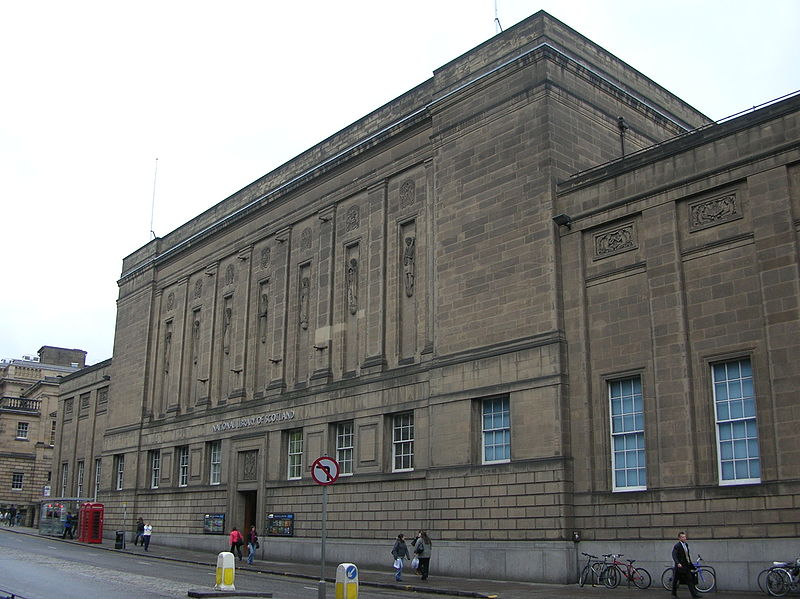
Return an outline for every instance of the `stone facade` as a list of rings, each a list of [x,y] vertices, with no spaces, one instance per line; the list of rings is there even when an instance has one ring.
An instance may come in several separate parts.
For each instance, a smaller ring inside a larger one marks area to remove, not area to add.
[[[50,483],[59,384],[62,377],[74,372],[84,366],[86,352],[82,350],[44,346],[38,351],[38,356],[4,360],[0,361],[0,510],[8,510],[13,504],[19,511],[21,523],[32,525],[37,521],[39,504]]]
[[[107,529],[127,527],[141,514],[155,525],[154,542],[224,548],[225,538],[203,534],[204,514],[225,514],[225,528],[255,525],[262,531],[271,513],[294,513],[294,536],[261,545],[270,558],[315,560],[321,523],[321,493],[310,477],[311,463],[322,454],[338,458],[344,473],[330,491],[327,534],[335,539],[328,559],[384,566],[393,536],[427,528],[434,540],[434,569],[440,572],[566,582],[573,579],[580,550],[623,549],[659,573],[678,528],[714,546],[729,588],[746,587],[747,554],[760,542],[776,549],[796,534],[796,418],[790,408],[799,373],[791,361],[797,336],[798,100],[790,99],[719,125],[544,12],[540,12],[437,70],[432,78],[238,192],[173,232],[137,250],[123,261],[108,409],[102,437],[100,499],[107,505]],[[623,133],[627,156],[619,158]]]

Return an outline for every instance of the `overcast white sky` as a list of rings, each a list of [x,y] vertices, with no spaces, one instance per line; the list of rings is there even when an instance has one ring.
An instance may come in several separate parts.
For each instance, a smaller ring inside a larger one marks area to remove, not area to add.
[[[325,138],[430,77],[433,70],[495,35],[495,0],[454,0],[226,1],[0,0],[0,261],[0,358],[17,358],[48,345],[85,349],[92,364],[112,356],[118,278],[123,258],[150,240],[156,157],[159,161],[152,228],[160,237]],[[661,2],[610,0],[497,0],[497,13],[504,30],[542,8],[716,120],[800,89],[800,0],[676,0]]]

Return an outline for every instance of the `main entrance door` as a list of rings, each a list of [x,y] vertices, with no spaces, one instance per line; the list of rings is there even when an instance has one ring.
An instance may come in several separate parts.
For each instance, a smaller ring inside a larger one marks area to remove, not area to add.
[[[245,540],[247,539],[247,534],[250,528],[250,526],[255,525],[257,530],[259,530],[259,526],[256,521],[257,511],[257,491],[239,491],[240,499],[243,504],[243,512],[242,510],[243,519],[240,529]]]

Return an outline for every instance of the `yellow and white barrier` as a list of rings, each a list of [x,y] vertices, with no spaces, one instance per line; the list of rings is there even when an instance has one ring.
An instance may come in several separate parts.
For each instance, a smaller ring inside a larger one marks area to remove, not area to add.
[[[216,573],[216,579],[215,590],[235,591],[234,581],[235,575],[235,562],[234,555],[230,552],[222,552],[218,554]]]
[[[358,570],[356,565],[351,563],[342,563],[337,566],[335,589],[335,599],[357,599],[359,583],[358,576]]]

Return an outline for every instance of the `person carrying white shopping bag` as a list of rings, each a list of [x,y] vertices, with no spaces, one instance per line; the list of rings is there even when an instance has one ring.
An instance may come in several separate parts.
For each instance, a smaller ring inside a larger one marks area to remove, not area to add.
[[[399,534],[393,548],[391,553],[394,559],[395,579],[397,581],[402,581],[401,574],[402,576],[403,562],[404,559],[410,559],[410,553],[403,534]]]

